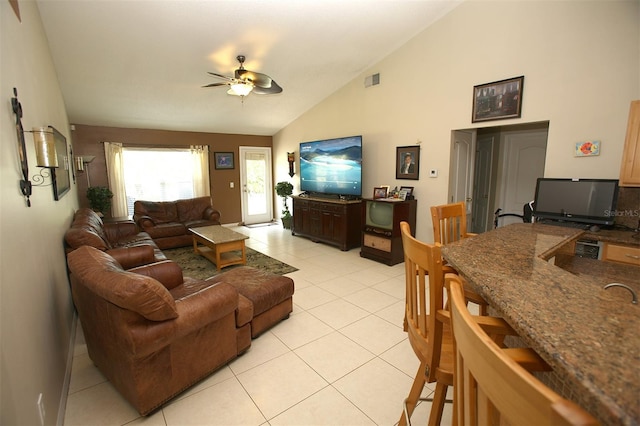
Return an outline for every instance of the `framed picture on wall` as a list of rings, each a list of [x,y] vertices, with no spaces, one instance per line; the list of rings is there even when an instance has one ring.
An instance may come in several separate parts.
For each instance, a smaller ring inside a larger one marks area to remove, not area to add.
[[[214,152],[215,164],[215,169],[234,169],[234,156],[233,152]]]
[[[71,166],[69,159],[69,152],[66,139],[58,130],[51,126],[47,126],[53,131],[56,152],[58,159],[58,168],[51,168],[51,175],[54,199],[57,201],[70,190],[70,177],[69,170]]]
[[[416,145],[412,146],[404,146],[396,148],[396,179],[404,179],[419,180],[420,147]]]
[[[521,76],[513,78],[474,86],[473,95],[472,122],[478,122],[521,117],[522,96],[524,76]]]

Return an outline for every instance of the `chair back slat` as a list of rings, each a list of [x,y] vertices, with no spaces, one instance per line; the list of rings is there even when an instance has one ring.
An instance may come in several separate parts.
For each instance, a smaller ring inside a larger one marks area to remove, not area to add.
[[[434,235],[434,241],[443,245],[456,241],[467,236],[466,206],[464,202],[459,202],[431,207],[431,212]]]

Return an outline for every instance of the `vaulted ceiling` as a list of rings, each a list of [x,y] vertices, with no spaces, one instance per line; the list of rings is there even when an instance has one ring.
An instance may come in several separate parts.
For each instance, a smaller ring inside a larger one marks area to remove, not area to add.
[[[154,0],[37,0],[69,117],[71,123],[108,126],[259,135],[272,135],[409,40],[458,5],[461,1],[443,0],[238,0],[234,1]],[[241,54],[246,56],[245,68],[269,75],[284,89],[282,93],[267,95],[250,94],[244,98],[228,95],[226,86],[206,88],[201,86],[222,81],[207,72],[233,76],[238,64],[235,57]]]

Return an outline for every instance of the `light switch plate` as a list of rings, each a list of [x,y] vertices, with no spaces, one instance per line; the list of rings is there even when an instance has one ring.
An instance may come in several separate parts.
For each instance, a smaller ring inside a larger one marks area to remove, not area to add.
[[[429,173],[429,177],[430,177],[434,178],[438,176],[438,170],[436,169],[430,169]]]

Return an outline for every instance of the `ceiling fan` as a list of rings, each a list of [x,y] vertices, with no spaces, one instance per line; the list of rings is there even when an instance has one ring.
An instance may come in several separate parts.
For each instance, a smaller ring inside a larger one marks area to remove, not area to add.
[[[273,94],[282,92],[283,89],[272,79],[268,75],[247,70],[244,67],[245,55],[238,55],[236,59],[240,62],[240,67],[234,71],[234,78],[211,72],[207,73],[227,81],[216,83],[212,83],[202,87],[230,86],[227,94],[244,97],[252,92],[258,94]]]

